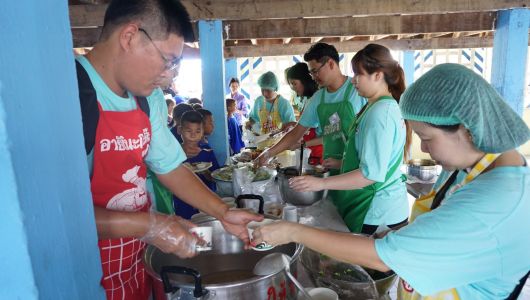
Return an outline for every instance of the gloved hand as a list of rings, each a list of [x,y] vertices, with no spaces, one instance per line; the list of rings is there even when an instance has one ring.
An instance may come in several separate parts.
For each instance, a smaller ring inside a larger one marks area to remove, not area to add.
[[[174,254],[181,258],[187,258],[195,256],[197,254],[196,245],[202,245],[206,243],[190,233],[189,229],[196,226],[192,223],[177,216],[173,215],[166,215],[154,212],[150,212],[148,228],[146,233],[140,240],[155,246],[164,252]]]

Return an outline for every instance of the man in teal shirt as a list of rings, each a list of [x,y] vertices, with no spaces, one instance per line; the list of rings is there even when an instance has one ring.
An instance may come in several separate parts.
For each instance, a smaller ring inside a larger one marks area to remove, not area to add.
[[[293,148],[301,139],[309,128],[318,128],[322,129],[324,152],[323,156],[324,160],[329,158],[342,159],[347,131],[353,119],[365,103],[366,99],[360,97],[351,82],[351,78],[342,74],[339,65],[339,56],[337,50],[331,45],[324,43],[316,43],[304,54],[304,60],[308,63],[310,74],[317,83],[322,88],[315,93],[309,101],[297,125],[276,144],[260,155],[257,159],[258,164],[263,164],[271,157],[287,149]],[[338,169],[332,170],[337,175]]]

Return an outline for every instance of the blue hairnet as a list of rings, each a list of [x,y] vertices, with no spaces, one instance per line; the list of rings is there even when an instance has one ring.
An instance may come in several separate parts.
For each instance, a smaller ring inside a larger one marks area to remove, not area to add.
[[[436,125],[450,125],[463,124],[471,133],[474,145],[480,150],[487,153],[499,153],[514,149],[523,144],[530,138],[530,130],[518,114],[514,112],[490,84],[480,76],[464,66],[456,64],[442,64],[435,67],[421,77],[405,91],[400,100],[400,108],[405,119],[429,123]]]
[[[263,89],[264,89],[276,91],[278,90],[278,81],[276,76],[273,72],[269,71],[260,76],[258,79],[258,84],[262,90]]]

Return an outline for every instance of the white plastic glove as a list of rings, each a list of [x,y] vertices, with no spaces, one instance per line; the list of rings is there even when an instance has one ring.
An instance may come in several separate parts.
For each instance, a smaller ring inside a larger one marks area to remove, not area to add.
[[[175,215],[167,215],[154,212],[150,212],[148,229],[146,233],[141,239],[142,241],[155,246],[164,252],[174,254],[181,258],[188,258],[197,255],[196,245],[205,243],[189,232],[189,229],[196,226],[192,223]]]

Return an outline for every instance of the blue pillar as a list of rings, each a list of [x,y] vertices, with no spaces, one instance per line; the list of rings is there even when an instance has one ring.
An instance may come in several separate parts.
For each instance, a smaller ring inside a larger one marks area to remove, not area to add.
[[[414,73],[415,69],[414,62],[414,51],[403,51],[403,69],[405,74],[406,82],[406,86],[410,86],[414,81]]]
[[[528,39],[528,33],[530,25],[530,9],[520,8],[522,9],[511,9],[498,12],[496,28],[494,35],[494,40],[492,66],[491,83],[495,89],[499,92],[513,109],[520,115],[522,115],[524,102],[524,81],[527,63]]]
[[[225,94],[229,94],[231,92],[229,87],[229,83],[232,77],[233,78],[238,78],[237,73],[237,60],[236,58],[232,58],[230,59],[226,59],[225,62]]]
[[[0,249],[0,299],[104,299],[105,295],[100,285],[101,270],[83,135],[67,2],[30,0],[25,1],[6,1],[0,11],[2,45],[0,52],[0,197],[1,208],[0,227],[2,242]]]
[[[205,108],[213,112],[215,129],[213,135],[208,139],[216,155],[218,161],[221,165],[225,163],[229,154],[229,150],[225,98],[225,77],[224,79],[225,69],[223,51],[224,42],[223,39],[222,22],[219,20],[205,21],[201,20],[198,22],[199,32],[199,46],[202,63],[203,96]]]

